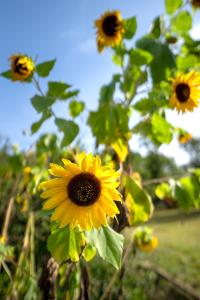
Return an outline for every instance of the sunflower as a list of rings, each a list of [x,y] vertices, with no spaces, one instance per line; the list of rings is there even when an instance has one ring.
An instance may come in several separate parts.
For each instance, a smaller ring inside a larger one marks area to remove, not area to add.
[[[200,8],[200,0],[192,0],[191,3],[193,7],[197,9],[198,8]]]
[[[200,73],[195,71],[192,71],[187,74],[179,74],[173,79],[171,80],[173,81],[172,86],[173,90],[172,95],[170,99],[170,107],[175,108],[179,111],[177,112],[183,111],[181,112],[189,111],[193,111],[195,107],[197,107],[199,103],[200,93]]]
[[[188,143],[192,138],[192,135],[189,133],[183,133],[179,135],[178,139],[179,143],[184,144]]]
[[[51,218],[51,220],[60,222],[60,228],[68,225],[72,228],[78,226],[83,230],[89,230],[93,228],[98,228],[102,225],[106,225],[107,221],[106,216],[114,217],[119,211],[114,201],[121,201],[120,193],[117,190],[118,185],[119,173],[105,166],[102,166],[99,156],[94,157],[90,154],[81,153],[78,158],[78,163],[73,163],[66,159],[62,159],[64,167],[54,164],[50,164],[49,174],[58,177],[42,183],[42,187],[46,190],[40,195],[47,200],[42,208],[46,210],[55,209]]]
[[[35,67],[33,62],[31,58],[27,56],[19,54],[18,55],[14,55],[10,57],[11,65],[12,79],[15,80],[24,81],[29,77],[31,76]]]
[[[146,226],[142,227],[138,227],[135,231],[134,236],[134,243],[136,247],[145,252],[150,252],[157,248],[158,244],[158,238],[152,234],[152,229]]]
[[[139,246],[139,249],[144,252],[151,252],[155,250],[157,248],[158,244],[158,238],[156,236],[152,236],[152,237],[149,241],[145,243],[141,243]]]
[[[124,31],[123,21],[121,15],[119,11],[115,11],[111,12],[107,12],[102,15],[99,19],[95,21],[95,25],[97,29],[97,44],[99,52],[101,52],[102,51],[104,47],[112,46],[116,46],[120,44],[121,42]]]

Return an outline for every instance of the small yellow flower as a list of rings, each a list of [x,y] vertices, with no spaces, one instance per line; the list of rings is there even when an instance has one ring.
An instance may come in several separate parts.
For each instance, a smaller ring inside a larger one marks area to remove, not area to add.
[[[192,135],[189,133],[182,133],[184,134],[180,134],[178,139],[181,144],[185,144],[189,142],[192,138]]]
[[[135,231],[134,234],[134,242],[135,246],[139,248],[141,251],[146,252],[151,252],[155,250],[157,248],[158,244],[158,238],[152,234],[152,229],[146,226],[142,227],[138,227]]]
[[[193,7],[197,9],[198,8],[200,8],[200,0],[192,0],[191,3]]]
[[[6,240],[4,236],[0,236],[0,244],[5,244]]]
[[[141,243],[143,244],[139,245],[139,249],[144,252],[151,252],[155,250],[157,248],[158,244],[158,238],[156,236],[152,236],[151,240],[147,243]]]
[[[11,65],[12,79],[15,81],[24,81],[29,77],[31,76],[33,72],[35,67],[33,62],[31,58],[27,56],[19,54],[18,54],[10,57]]]
[[[24,176],[25,175],[29,175],[30,174],[32,170],[31,171],[31,167],[28,166],[24,168],[23,171]]]
[[[42,208],[46,210],[55,209],[51,219],[60,223],[60,228],[69,225],[71,229],[77,226],[84,230],[89,230],[93,228],[98,228],[102,225],[106,225],[107,221],[106,216],[114,217],[119,211],[114,201],[121,201],[120,193],[117,190],[118,185],[119,173],[105,166],[102,166],[99,156],[93,157],[92,154],[86,155],[85,153],[81,153],[78,158],[78,164],[73,163],[66,159],[62,159],[64,166],[64,168],[56,164],[50,164],[50,174],[57,177],[42,183],[42,185],[45,190],[41,195],[42,198],[48,199]]]
[[[179,74],[171,81],[173,81],[172,86],[173,90],[172,95],[170,99],[170,107],[175,108],[179,111],[177,112],[193,111],[195,107],[197,107],[199,103],[200,95],[200,73],[195,71],[192,71],[187,74]]]
[[[112,46],[116,46],[120,44],[121,42],[124,31],[123,21],[121,15],[119,11],[114,11],[110,12],[107,12],[102,15],[99,19],[95,21],[95,25],[97,29],[97,46],[100,53],[104,48],[105,47]]]

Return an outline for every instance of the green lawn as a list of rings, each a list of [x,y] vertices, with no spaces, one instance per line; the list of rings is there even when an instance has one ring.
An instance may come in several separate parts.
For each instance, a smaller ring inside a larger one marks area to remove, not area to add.
[[[186,283],[192,285],[195,290],[200,292],[200,213],[187,215],[177,210],[167,210],[156,212],[148,225],[152,227],[159,240],[159,247],[151,254],[139,252],[134,256],[131,252],[126,263],[125,270],[125,276],[123,282],[123,300],[180,300],[187,299],[182,295],[176,294],[176,291],[171,292],[171,286],[166,284],[166,281],[161,281],[158,287],[156,284],[156,276],[154,272],[146,271],[137,268],[138,263],[142,263],[148,261],[152,263],[156,266],[160,267],[167,271],[171,274]],[[91,280],[92,279],[91,285],[92,299],[96,300],[100,299],[100,296],[107,286],[116,271],[113,267],[108,265],[100,259],[97,258],[90,263]],[[118,276],[112,288],[112,291],[109,299],[117,300],[119,288],[120,284]],[[126,244],[129,244],[133,234],[133,229],[126,229],[125,235],[126,237]]]
[[[159,239],[159,248],[151,254],[139,254],[137,259],[142,260],[148,260],[163,268],[184,281],[191,284],[195,288],[200,291],[200,214],[195,214],[185,215],[177,210],[167,211],[156,213],[154,217],[149,224],[154,230]]]

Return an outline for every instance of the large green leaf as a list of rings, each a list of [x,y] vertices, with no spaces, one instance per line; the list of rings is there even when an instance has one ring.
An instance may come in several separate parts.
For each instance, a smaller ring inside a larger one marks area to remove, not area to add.
[[[75,231],[76,230],[69,229],[69,227],[64,227],[66,228],[61,228],[54,230],[48,238],[47,245],[48,249],[57,262],[60,263],[69,259],[74,262],[78,261],[79,259],[79,255],[81,251],[81,248],[80,243],[81,237],[80,233]]]
[[[129,118],[129,109],[124,107],[120,104],[113,104],[105,106],[100,106],[100,108],[95,112],[90,112],[89,118],[88,119],[88,123],[90,126],[92,130],[93,134],[97,139],[99,143],[105,143],[110,145],[111,144],[116,141],[116,139],[120,137],[120,135],[123,135],[129,132],[128,124]]]
[[[48,61],[38,64],[36,67],[36,72],[37,72],[39,76],[43,77],[47,77],[53,68],[55,64],[56,60],[56,59]]]
[[[153,206],[151,198],[143,189],[143,188],[138,185],[134,180],[133,178],[127,176],[126,179],[126,196],[130,198],[128,200],[129,204],[129,208],[133,207],[134,219],[134,223],[136,223],[139,221],[147,221],[151,216],[153,212]],[[137,213],[139,214],[137,216],[136,212]],[[132,201],[132,206],[131,204]]]
[[[126,39],[132,39],[136,32],[137,28],[137,21],[135,16],[132,17],[124,20],[124,27],[125,31],[124,36]]]
[[[163,43],[148,36],[146,36],[137,41],[136,46],[137,44],[137,47],[145,50],[150,52],[153,55],[153,59],[150,65],[151,72],[153,80],[154,83],[158,83],[161,81],[166,79],[167,70],[170,69],[175,68],[176,66],[175,62],[175,58],[172,52],[169,47],[166,43]]]
[[[181,178],[179,182],[176,183],[174,190],[174,197],[177,201],[179,206],[186,210],[188,210],[194,207],[198,208],[200,205],[200,183],[196,176],[190,176],[192,177],[187,177]]]
[[[184,34],[192,28],[192,17],[188,11],[182,11],[174,17],[171,21],[172,30],[175,32],[182,33]]]
[[[45,121],[51,117],[52,115],[50,111],[47,111],[43,113],[41,118],[36,122],[33,123],[31,127],[31,133],[33,134],[37,132]]]
[[[55,123],[59,129],[60,130],[63,132],[64,135],[61,146],[66,146],[70,144],[75,138],[78,135],[79,131],[79,127],[75,122],[66,120],[65,119],[57,118],[55,119]]]
[[[172,191],[170,186],[169,183],[163,182],[165,183],[162,183],[158,185],[157,186],[155,190],[155,193],[158,198],[162,200],[163,200],[168,197],[172,197]]]
[[[39,114],[40,113],[46,111],[56,100],[56,98],[52,97],[36,95],[35,96],[31,98],[31,102],[33,106]]]
[[[165,4],[166,12],[169,14],[173,14],[182,4],[182,0],[165,0]]]
[[[149,98],[142,98],[144,99],[140,99],[133,107],[135,110],[139,111],[142,115],[146,115],[148,113],[152,113],[160,107],[164,107],[166,105],[166,101],[163,99]]]
[[[130,62],[135,65],[142,66],[140,65],[150,64],[153,58],[153,56],[149,52],[142,49],[133,49],[135,48],[131,49],[130,54]]]
[[[101,228],[97,230],[95,229],[92,231],[88,233],[88,238],[91,244],[93,244],[96,248],[101,258],[113,265],[116,269],[120,268],[123,249],[123,245],[124,239],[123,235],[120,234],[114,231],[111,227],[107,226],[102,226]]]
[[[164,27],[164,18],[161,16],[159,16],[155,18],[152,23],[151,26],[150,32],[151,36],[153,36],[155,38],[159,38]]]
[[[85,106],[84,102],[80,101],[72,100],[69,105],[69,109],[70,115],[74,118],[81,114],[83,111],[85,107]]]
[[[115,90],[115,84],[116,83],[112,82],[110,84],[102,86],[100,91],[100,95],[99,102],[101,104],[107,104],[112,101],[113,101],[113,97]]]
[[[49,82],[48,83],[48,90],[47,95],[49,96],[58,98],[61,97],[66,90],[67,89],[71,86],[70,85],[62,82],[56,82],[51,81]]]
[[[173,136],[172,133],[172,126],[160,115],[156,113],[154,113],[151,119],[152,131],[153,134],[155,139],[160,143],[167,143],[167,144],[171,142]]]

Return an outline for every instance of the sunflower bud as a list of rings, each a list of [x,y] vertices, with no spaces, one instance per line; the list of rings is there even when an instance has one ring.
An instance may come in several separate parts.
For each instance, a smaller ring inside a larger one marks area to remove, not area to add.
[[[11,56],[10,61],[11,61],[11,65],[12,79],[15,81],[24,81],[29,78],[32,74],[34,70],[35,67],[33,62],[31,58],[27,56],[19,54],[17,55],[15,55]]]

